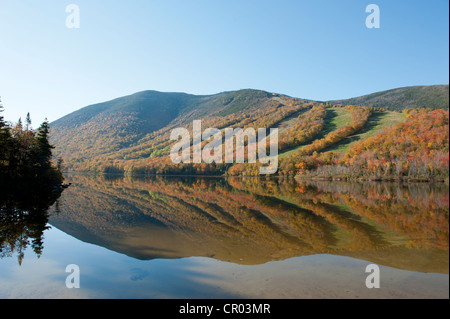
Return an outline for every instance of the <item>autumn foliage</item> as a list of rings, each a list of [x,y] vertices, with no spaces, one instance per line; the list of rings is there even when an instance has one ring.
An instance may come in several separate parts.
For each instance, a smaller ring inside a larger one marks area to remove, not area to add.
[[[407,115],[406,121],[366,139],[353,144],[345,154],[324,153],[318,156],[301,159],[302,166],[298,172],[302,175],[314,173],[318,176],[333,176],[359,178],[365,177],[395,179],[401,178],[424,179],[443,179],[448,178],[449,170],[449,112],[444,110],[416,110],[412,111],[406,111]]]

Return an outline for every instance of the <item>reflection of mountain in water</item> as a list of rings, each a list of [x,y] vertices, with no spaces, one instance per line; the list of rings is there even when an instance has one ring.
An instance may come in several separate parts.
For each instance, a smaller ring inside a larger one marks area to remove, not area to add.
[[[412,185],[404,187],[385,184],[365,184],[329,183],[304,185],[296,182],[269,179],[161,178],[131,179],[127,178],[109,179],[102,177],[72,176],[72,188],[65,192],[60,201],[60,214],[51,217],[50,224],[77,238],[139,259],[172,258],[203,256],[241,264],[256,264],[298,256],[322,253],[350,256],[393,267],[417,271],[448,273],[448,186]]]

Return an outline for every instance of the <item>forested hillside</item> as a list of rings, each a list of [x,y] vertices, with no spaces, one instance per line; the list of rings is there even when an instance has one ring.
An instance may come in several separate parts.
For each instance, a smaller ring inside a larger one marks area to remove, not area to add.
[[[410,108],[429,108],[434,109],[449,108],[449,85],[435,85],[433,86],[416,86],[400,88],[374,93],[368,95],[342,100],[328,101],[332,104],[353,105],[364,105],[384,108],[388,110],[394,110],[399,111]]]
[[[448,179],[448,109],[433,110],[434,101],[441,98],[441,93],[445,86],[414,88],[413,99],[430,108],[414,108],[402,107],[400,111],[392,111],[382,107],[369,106],[363,103],[344,106],[337,103],[311,101],[257,90],[241,90],[205,96],[199,96],[182,93],[164,93],[153,91],[145,91],[111,101],[86,107],[52,123],[52,142],[56,145],[55,154],[63,158],[69,170],[127,174],[258,175],[261,164],[190,163],[174,164],[169,157],[170,150],[176,141],[170,140],[170,132],[177,127],[185,127],[192,134],[194,120],[202,120],[202,130],[210,127],[219,128],[223,133],[225,128],[279,128],[279,168],[277,174],[290,176],[349,179],[398,179],[443,180]],[[405,93],[404,89],[398,89],[396,94],[381,92],[372,96],[391,96]],[[203,140],[202,147],[209,142]]]
[[[288,117],[295,116],[304,110],[320,104],[277,94],[254,90],[231,91],[209,96],[197,96],[180,93],[166,93],[147,91],[108,102],[87,107],[52,123],[52,140],[56,147],[56,155],[65,159],[67,167],[79,170],[107,170],[114,166],[129,170],[149,164],[149,159],[160,161],[168,156],[174,141],[170,141],[170,131],[176,127],[188,127],[192,132],[192,121],[201,119],[203,128],[212,127],[221,129],[227,127],[256,128],[273,127]]]
[[[448,179],[449,171],[449,112],[444,110],[429,111],[425,110],[411,110],[406,112],[406,120],[383,130],[372,136],[352,144],[346,152],[335,152],[331,151],[307,157],[299,157],[291,159],[295,164],[299,176],[309,177],[313,175],[320,177],[330,177],[346,179],[351,178],[392,179],[397,180],[401,178],[423,180],[439,179],[443,180]]]

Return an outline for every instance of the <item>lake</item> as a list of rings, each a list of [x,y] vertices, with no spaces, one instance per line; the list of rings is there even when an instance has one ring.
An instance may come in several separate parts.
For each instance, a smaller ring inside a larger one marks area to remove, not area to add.
[[[0,217],[0,298],[266,298],[276,299],[337,298],[449,298],[449,185],[376,183],[310,182],[270,178],[127,177],[68,175],[66,182],[73,183],[43,215],[24,212],[23,208],[3,207]],[[76,265],[80,288],[68,288],[67,278],[75,274],[66,268],[70,265]],[[369,264],[378,267],[379,288],[368,288],[367,280],[378,273],[367,270]]]

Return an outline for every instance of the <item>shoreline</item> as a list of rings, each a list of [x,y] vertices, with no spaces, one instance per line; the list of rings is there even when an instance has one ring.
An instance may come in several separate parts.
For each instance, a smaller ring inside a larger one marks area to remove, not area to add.
[[[426,178],[404,177],[356,177],[334,176],[304,175],[243,175],[209,174],[205,175],[187,174],[137,174],[107,173],[92,171],[69,171],[65,174],[86,175],[101,175],[106,176],[129,177],[187,177],[196,178],[194,177],[203,178],[207,177],[210,178],[219,178],[238,177],[242,178],[246,177],[259,178],[294,179],[297,180],[322,181],[345,182],[379,182],[402,183],[427,183],[431,184],[435,183],[442,184],[449,184],[449,177],[441,178]]]
[[[442,183],[449,184],[449,178],[427,178],[405,177],[355,177],[333,176],[317,176],[319,175],[309,176],[295,175],[295,180],[302,180],[325,181],[329,181],[352,182],[382,182],[405,183]]]

